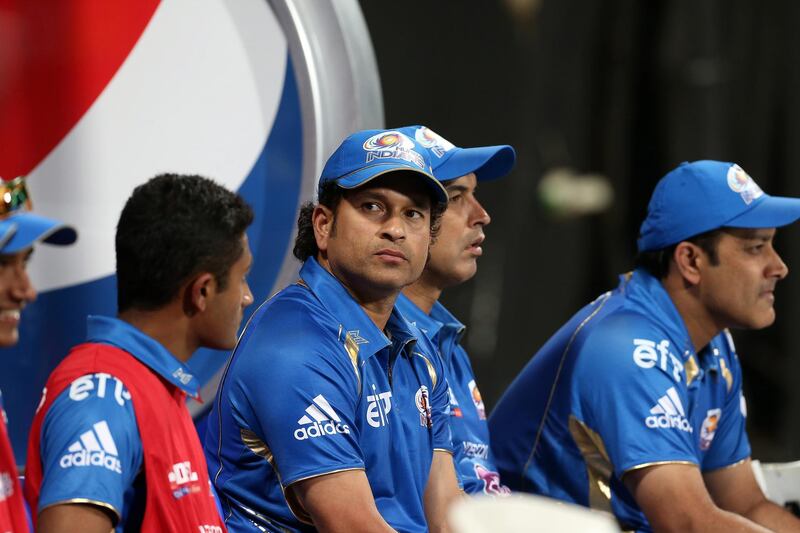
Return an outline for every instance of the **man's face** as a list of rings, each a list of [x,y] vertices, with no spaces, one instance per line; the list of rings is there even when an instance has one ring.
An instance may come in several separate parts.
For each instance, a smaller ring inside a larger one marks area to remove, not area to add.
[[[26,304],[36,299],[36,292],[30,281],[26,268],[33,249],[29,248],[14,254],[0,255],[0,347],[10,347],[15,345],[19,338],[19,331],[20,313]]]
[[[442,217],[438,236],[431,249],[431,257],[424,274],[425,278],[430,280],[432,284],[442,289],[462,283],[473,277],[477,270],[477,258],[483,254],[481,245],[485,238],[483,228],[490,223],[491,218],[476,198],[477,178],[473,172],[457,179],[445,183],[449,198],[448,206]]]
[[[315,232],[321,256],[334,275],[361,301],[386,298],[418,279],[425,265],[430,242],[431,198],[420,177],[409,176],[404,172],[392,172],[345,194],[332,217],[326,224],[321,224],[322,210],[328,208],[317,207],[315,214]]]
[[[770,325],[775,321],[774,294],[776,283],[787,275],[788,269],[773,247],[774,229],[726,229],[722,234],[717,244],[718,265],[703,264],[699,287],[701,301],[719,326],[752,329],[759,329]]]
[[[243,252],[239,258],[231,267],[228,272],[227,283],[222,291],[218,291],[216,284],[212,295],[208,300],[208,308],[203,312],[208,315],[200,326],[201,342],[202,346],[226,350],[234,348],[236,344],[238,331],[243,317],[243,310],[253,302],[253,296],[250,290],[247,278],[252,262],[252,256],[249,246],[247,236],[243,234],[242,239]]]

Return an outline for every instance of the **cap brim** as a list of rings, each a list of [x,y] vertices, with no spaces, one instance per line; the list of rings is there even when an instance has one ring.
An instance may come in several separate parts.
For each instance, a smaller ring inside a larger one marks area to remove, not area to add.
[[[491,146],[453,149],[451,155],[439,163],[434,170],[434,175],[441,181],[448,181],[474,172],[479,181],[484,181],[496,179],[506,175],[513,169],[516,159],[515,149],[508,145],[499,145]]]
[[[74,243],[78,237],[75,229],[58,221],[30,213],[19,213],[9,217],[7,221],[15,224],[16,228],[12,236],[0,249],[0,253],[6,254],[15,253],[31,246],[37,242],[59,245],[66,245]]]
[[[345,189],[353,189],[362,186],[379,177],[391,172],[402,171],[409,171],[418,174],[437,200],[442,203],[447,203],[448,199],[448,195],[446,190],[434,176],[420,169],[414,165],[403,165],[395,163],[388,163],[384,164],[377,164],[362,168],[335,180],[338,185]]]
[[[790,224],[800,219],[800,199],[796,198],[770,196],[765,194],[759,202],[750,209],[727,222],[722,226],[741,228],[776,228]]]

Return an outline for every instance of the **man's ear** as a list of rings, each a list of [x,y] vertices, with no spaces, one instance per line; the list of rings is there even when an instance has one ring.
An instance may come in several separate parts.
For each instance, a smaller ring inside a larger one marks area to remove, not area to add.
[[[693,286],[699,284],[701,277],[702,267],[707,258],[700,247],[687,241],[682,241],[676,247],[673,256],[674,265],[680,275],[688,284]]]
[[[216,290],[216,282],[212,273],[204,272],[195,277],[188,283],[184,292],[184,312],[190,316],[194,316],[196,313],[206,311],[208,304],[208,299],[213,295]]]
[[[318,204],[314,209],[312,216],[312,224],[318,249],[323,252],[327,250],[328,241],[333,232],[334,214],[331,209],[323,205]]]

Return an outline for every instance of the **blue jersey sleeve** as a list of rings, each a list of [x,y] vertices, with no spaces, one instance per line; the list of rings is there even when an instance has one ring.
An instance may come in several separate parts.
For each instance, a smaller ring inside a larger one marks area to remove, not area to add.
[[[596,441],[599,436],[598,448],[606,453],[616,475],[620,477],[627,471],[655,462],[678,462],[699,463],[695,448],[688,410],[689,404],[685,384],[683,363],[676,350],[659,330],[642,317],[632,314],[620,314],[609,318],[603,328],[595,328],[579,349],[575,370],[575,404],[580,407],[569,424],[574,436],[578,433],[584,436],[583,441]],[[579,448],[582,439],[577,437]]]
[[[727,330],[718,338],[717,349],[719,371],[727,385],[727,393],[724,404],[719,410],[719,414],[715,417],[715,413],[708,413],[701,427],[700,444],[701,448],[708,446],[702,465],[704,471],[726,467],[739,462],[750,456],[751,450],[746,431],[746,405],[742,390],[742,374],[734,344],[729,332]]]
[[[450,395],[448,377],[441,359],[438,355],[433,355],[431,358],[434,363],[435,371],[442,377],[436,380],[431,397],[431,406],[433,438],[433,449],[443,450],[453,454],[454,450],[453,441],[450,424]]]
[[[55,399],[45,417],[41,431],[41,453],[43,477],[38,507],[39,511],[49,506],[77,501],[92,503],[113,511],[119,519],[124,516],[123,504],[126,491],[131,487],[143,461],[141,441],[130,396],[121,381],[107,374],[97,373],[79,377]]]
[[[244,344],[240,345],[230,377],[233,383],[230,399],[245,419],[242,423],[253,430],[269,446],[281,483],[285,487],[297,481],[341,470],[364,468],[364,460],[358,442],[358,430],[355,423],[361,385],[355,368],[343,344],[338,343],[335,334],[325,330],[311,319],[299,313],[276,313],[277,318],[261,322]]]

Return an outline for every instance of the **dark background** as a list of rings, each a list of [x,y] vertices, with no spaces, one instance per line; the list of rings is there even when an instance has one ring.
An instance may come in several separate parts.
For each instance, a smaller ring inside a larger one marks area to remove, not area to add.
[[[770,194],[800,196],[798,143],[800,132],[800,5],[797,1],[688,0],[458,0],[412,1],[399,4],[360,0],[377,56],[383,91],[387,127],[424,123],[459,146],[513,144],[519,160],[511,177],[481,186],[480,198],[493,218],[476,278],[444,294],[443,301],[468,327],[466,342],[487,408],[491,408],[507,385],[542,344],[571,314],[602,292],[615,286],[617,275],[631,268],[638,228],[656,180],[683,160],[705,159],[736,161]],[[766,462],[800,459],[800,355],[795,347],[800,343],[800,274],[791,274],[777,289],[777,323],[766,330],[733,332],[744,369],[753,456]],[[599,174],[612,185],[615,199],[609,208],[594,214],[570,215],[546,206],[539,194],[540,178],[558,169],[579,176]],[[788,265],[800,268],[799,227],[795,226],[779,231],[777,248]]]

